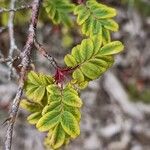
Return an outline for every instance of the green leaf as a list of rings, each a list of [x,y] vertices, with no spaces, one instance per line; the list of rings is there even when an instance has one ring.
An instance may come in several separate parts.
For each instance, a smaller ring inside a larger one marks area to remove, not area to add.
[[[86,62],[88,63],[85,63],[80,67],[83,74],[87,77],[92,80],[92,79],[96,79],[100,74],[101,69],[100,71],[99,66],[96,65],[90,62]]]
[[[64,110],[69,112],[78,120],[76,121],[80,121],[81,117],[81,114],[79,109],[75,107],[67,106],[69,105],[64,105]]]
[[[69,92],[74,94],[78,96],[78,92],[77,91],[71,84],[67,84],[65,88],[62,90],[65,92]]]
[[[51,85],[47,87],[48,92],[50,92],[49,98],[50,96],[50,100],[51,98],[49,105],[46,105],[43,110],[42,113],[43,116],[41,118],[37,124],[37,128],[41,131],[45,131],[49,130],[53,128],[59,123],[62,118],[64,111],[66,110],[72,114],[79,122],[80,116],[80,112],[78,108],[81,107],[82,103],[81,99],[79,98],[78,94],[75,90],[71,85],[68,85],[62,89],[57,85]]]
[[[93,56],[94,45],[93,47],[93,42],[89,39],[84,39],[81,44],[80,50],[81,48],[80,52],[81,50],[81,57],[83,58],[83,62],[84,61],[88,59],[91,58],[92,54]]]
[[[72,77],[73,75],[73,79],[74,79],[80,82],[84,81],[84,76],[81,70],[80,69],[76,69],[73,73]]]
[[[71,16],[70,18],[69,13],[73,11],[74,9],[74,4],[73,4],[68,0],[45,0],[44,2],[44,6],[47,13],[49,17],[50,17],[54,24],[58,24],[63,23],[63,24],[68,26],[72,25]]]
[[[64,144],[65,140],[65,132],[62,127],[61,125],[57,125],[54,129],[51,136],[50,143],[52,145],[53,149],[55,149],[59,148]]]
[[[115,15],[116,17],[116,11],[115,9],[99,3],[95,1],[89,1],[89,0],[84,4],[86,5],[81,4],[75,7],[74,12],[75,15],[77,15],[77,23],[82,26],[81,27],[82,33],[88,36],[92,37],[92,36],[100,34],[104,27],[105,28],[109,31],[109,30],[113,31],[117,31],[118,29],[118,24],[112,19]],[[103,36],[104,34],[100,35]]]
[[[64,92],[63,102],[67,105],[70,106],[77,107],[81,107],[82,106],[82,102],[80,98],[76,95],[70,92],[66,92],[68,91]]]
[[[70,54],[67,54],[64,59],[65,63],[67,63],[69,67],[71,66],[72,67],[77,65],[77,63],[75,59],[74,60],[74,56],[73,58]]]
[[[110,43],[109,43],[102,47],[99,54],[103,55],[103,56],[116,54],[122,51],[124,48],[123,44],[119,41],[115,41]]]
[[[49,95],[53,95],[60,96],[61,94],[60,89],[61,88],[57,86],[59,85],[52,84],[52,85],[47,86],[47,91],[51,94]]]
[[[83,61],[80,49],[80,45],[78,45],[72,49],[72,54],[71,52],[72,57],[74,57],[77,63],[82,62],[83,62]]]
[[[112,55],[107,58],[106,57],[106,56],[101,54],[101,49],[103,49],[103,46],[102,48],[100,47],[102,42],[102,41],[101,37],[97,38],[96,37],[92,37],[92,39],[86,39],[82,41],[80,45],[78,45],[72,49],[71,56],[78,61],[77,62],[77,66],[69,66],[75,68],[73,73],[72,75],[74,80],[75,78],[76,83],[82,83],[84,78],[84,81],[88,81],[93,80],[97,78],[101,75],[111,66],[112,66],[113,62],[113,57]],[[99,40],[100,46],[98,43]],[[68,67],[67,61],[66,64]],[[115,48],[114,46],[112,49]],[[86,56],[83,56],[84,55]]]
[[[54,149],[58,148],[67,142],[70,138],[74,138],[80,134],[79,122],[81,117],[79,107],[81,107],[82,103],[81,99],[79,97],[77,92],[73,87],[71,84],[67,84],[64,88],[61,88],[57,85],[52,84],[54,85],[51,85],[47,86],[47,90],[50,94],[49,96],[50,102],[49,104],[45,106],[42,112],[42,116],[39,120],[36,125],[39,131],[49,131],[49,132],[46,139],[45,140],[46,145],[48,145]]]
[[[101,19],[100,21],[103,26],[107,29],[113,31],[118,31],[119,27],[118,25],[115,21],[111,19],[106,19],[108,20],[102,19],[104,20]]]
[[[46,105],[43,110],[42,112],[42,116],[43,115],[49,112],[54,110],[59,111],[61,110],[61,101],[53,101],[49,104],[51,105]]]
[[[70,112],[66,111],[64,111],[62,115],[61,124],[66,133],[72,137],[73,138],[77,137],[80,133],[80,128],[78,123],[76,119]]]
[[[74,11],[75,15],[77,11],[77,14],[79,14],[77,18],[77,21],[79,25],[80,25],[86,21],[90,15],[90,13],[86,8],[85,6],[81,4],[78,8],[77,6],[76,9]]]
[[[51,111],[47,113],[43,116],[41,117],[36,126],[37,127],[39,131],[47,131],[54,127],[59,123],[60,119],[60,112],[58,111],[53,110],[55,111]]]
[[[31,124],[36,124],[39,120],[41,117],[41,112],[36,112],[32,113],[32,114],[28,116],[27,121]]]
[[[50,100],[51,98],[50,107],[51,109],[51,103],[56,104],[56,105],[60,103],[60,101],[61,101],[66,104],[70,106],[76,107],[80,107],[82,106],[82,102],[78,95],[78,93],[70,86],[69,85],[64,88],[63,90],[59,88],[60,87],[53,85],[51,85],[47,87],[48,92],[50,92]],[[58,102],[59,103],[54,103],[54,102]]]
[[[74,80],[71,81],[73,85],[77,87],[77,89],[81,89],[81,90],[85,89],[88,85],[88,81],[81,81],[80,83],[80,79],[78,82],[78,80],[72,81]]]
[[[24,87],[26,94],[27,98],[33,101],[34,102],[41,103],[42,101],[42,100],[46,94],[46,87],[51,84],[55,82],[54,81],[52,77],[47,75],[41,74],[39,74],[33,71],[32,70],[29,74],[28,72],[27,81],[25,83],[25,89]]]
[[[28,74],[28,78],[29,82],[30,82],[35,85],[38,85],[42,83],[39,79],[39,77],[37,73],[33,71],[30,71]]]
[[[40,102],[43,98],[45,94],[45,89],[46,91],[45,87],[39,87],[35,90],[34,91],[34,98],[33,99],[38,102]]]
[[[93,36],[91,39],[93,43],[94,48],[94,52],[93,55],[96,54],[98,53],[96,52],[98,52],[100,47],[102,46],[102,39],[103,41],[102,37],[103,39],[102,35],[102,31],[97,35]]]
[[[27,110],[28,111],[32,113],[32,112],[36,112],[41,110],[42,108],[42,106],[37,103],[31,102],[25,99],[22,99],[20,103],[20,107]]]
[[[98,3],[95,1],[87,1],[87,3],[86,3],[88,7],[92,10],[93,10],[93,14],[95,17],[100,19],[111,18],[115,16],[116,16],[116,10],[113,8],[111,8],[105,5]]]
[[[103,45],[107,44],[107,43],[111,42],[111,40],[110,31],[107,29],[103,28],[102,34],[103,36]]]

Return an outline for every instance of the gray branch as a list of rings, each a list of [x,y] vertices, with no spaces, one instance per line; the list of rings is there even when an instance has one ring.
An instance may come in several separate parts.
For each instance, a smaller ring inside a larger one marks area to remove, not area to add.
[[[9,57],[11,57],[12,58],[14,50],[17,50],[18,49],[15,42],[14,31],[14,20],[15,12],[13,11],[12,10],[9,14],[8,26],[9,38],[10,42]],[[11,0],[10,7],[10,9],[14,9],[16,1],[17,0]],[[11,78],[12,74],[12,63],[11,63],[9,64],[8,64],[10,69],[9,78]]]
[[[6,136],[5,146],[5,150],[11,150],[11,148],[12,138],[14,125],[18,110],[21,98],[23,91],[23,90],[25,79],[30,62],[30,56],[33,45],[34,40],[35,36],[37,23],[39,14],[39,10],[41,5],[42,0],[34,0],[32,6],[32,13],[31,22],[29,28],[29,32],[26,43],[24,47],[23,52],[21,56],[22,56],[22,68],[20,74],[19,84],[16,95],[13,101],[13,103],[11,109],[9,120]],[[13,2],[16,0],[12,0]],[[12,15],[13,17],[13,14]]]

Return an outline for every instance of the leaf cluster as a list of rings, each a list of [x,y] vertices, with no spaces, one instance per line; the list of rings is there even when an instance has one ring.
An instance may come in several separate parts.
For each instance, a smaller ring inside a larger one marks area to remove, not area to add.
[[[95,0],[87,0],[85,4],[75,5],[68,0],[47,0],[44,2],[44,6],[47,12],[54,24],[61,24],[69,25],[70,19],[69,13],[74,12],[75,15],[77,15],[76,20],[77,24],[82,27],[81,28],[82,33],[88,37],[82,40],[81,43],[77,45],[72,49],[71,53],[66,55],[64,59],[67,68],[58,68],[56,72],[55,78],[47,75],[41,74],[36,73],[32,71],[28,74],[28,77],[26,82],[25,89],[27,100],[22,100],[21,106],[30,112],[30,114],[27,119],[30,123],[35,125],[38,130],[43,132],[47,132],[47,137],[46,135],[45,142],[46,146],[54,149],[58,149],[63,145],[69,142],[70,139],[75,138],[80,134],[80,129],[79,125],[81,116],[80,109],[82,105],[82,101],[79,96],[78,91],[85,88],[89,82],[98,78],[112,66],[114,61],[114,55],[122,51],[124,47],[120,41],[111,41],[110,34],[111,31],[118,31],[118,25],[113,19],[114,16],[116,16],[116,10],[105,5],[99,3]],[[67,79],[68,72],[71,73],[71,79],[69,78],[67,83],[64,82],[64,75]]]
[[[71,3],[70,0],[45,0],[44,2],[44,6],[46,11],[48,15],[51,19],[54,24],[59,24],[61,23],[67,26],[71,26],[72,24],[72,20],[69,14],[70,13],[72,12],[74,8],[74,4]]]
[[[77,15],[77,24],[81,26],[81,32],[87,36],[91,36],[90,37],[94,35],[102,36],[103,44],[109,43],[111,39],[110,35],[110,31],[118,31],[118,25],[112,18],[116,16],[117,13],[115,9],[102,4],[96,2],[96,0],[87,0],[85,4],[81,4],[77,6],[76,7],[74,10],[74,14]]]
[[[51,147],[54,149],[56,149],[60,147],[71,139],[77,137],[80,133],[80,129],[79,124],[81,116],[80,111],[80,107],[82,106],[82,102],[79,96],[77,91],[75,89],[71,84],[67,84],[64,88],[61,87],[56,84],[51,76],[36,73],[32,71],[28,74],[28,75],[25,87],[25,91],[27,98],[28,99],[23,99],[21,102],[21,107],[25,109],[30,112],[30,114],[27,119],[29,123],[35,125],[39,131],[43,132],[45,131],[47,132],[47,136],[45,140],[46,145]]]
[[[101,47],[99,44],[103,42],[98,38],[96,39],[94,38],[90,39],[84,39],[80,44],[73,48],[71,54],[67,54],[64,59],[67,66],[69,67],[76,68],[73,73],[72,76],[74,80],[78,83],[80,83],[86,81],[90,81],[95,79],[102,75],[109,67],[111,67],[114,61],[113,55],[119,52],[123,49],[123,46],[121,42],[119,41],[117,41],[111,42]],[[95,44],[98,39],[99,43],[97,45]]]

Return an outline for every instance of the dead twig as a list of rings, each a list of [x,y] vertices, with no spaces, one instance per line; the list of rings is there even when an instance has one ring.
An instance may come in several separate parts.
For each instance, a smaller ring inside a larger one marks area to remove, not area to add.
[[[19,106],[23,90],[26,75],[30,62],[30,56],[34,41],[36,30],[37,23],[39,14],[39,10],[41,5],[42,0],[34,0],[32,6],[32,13],[31,22],[29,28],[29,32],[26,43],[24,47],[23,52],[21,56],[22,56],[22,63],[21,61],[22,66],[20,76],[19,83],[16,95],[13,101],[12,108],[11,106],[10,118],[11,118],[8,124],[8,126],[6,136],[5,146],[5,150],[11,150],[12,137],[14,125],[15,121]]]
[[[0,58],[0,63],[12,62],[11,61],[13,60],[10,58]]]
[[[10,9],[4,8],[0,8],[0,13],[9,12],[7,13],[11,12],[22,11],[20,10],[30,9],[31,7],[31,5],[27,5],[25,6],[21,6],[17,8],[8,8]]]

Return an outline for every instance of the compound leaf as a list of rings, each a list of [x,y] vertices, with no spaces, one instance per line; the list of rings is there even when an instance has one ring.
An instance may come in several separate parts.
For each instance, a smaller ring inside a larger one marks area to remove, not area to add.
[[[116,16],[116,14],[117,14],[115,9],[99,3],[95,1],[87,0],[88,1],[84,4],[86,5],[82,4],[81,4],[75,7],[74,12],[75,15],[77,15],[77,23],[82,26],[81,27],[82,33],[88,36],[92,37],[92,36],[100,34],[103,28],[104,28],[111,31],[117,31],[118,29],[118,25],[112,18]]]
[[[28,74],[26,83],[25,84],[25,90],[27,98],[33,101],[34,102],[42,103],[41,102],[42,100],[46,94],[46,87],[54,82],[53,78],[50,76],[42,74],[39,74],[33,71],[30,71]]]
[[[96,18],[103,19],[115,17],[117,14],[115,9],[102,4],[98,3],[95,1],[96,2],[92,1],[87,1],[87,3],[86,3],[88,7],[92,10],[93,10],[93,14]]]
[[[69,14],[71,12],[74,10],[74,4],[73,4],[68,0],[45,0],[44,2],[44,6],[47,13],[49,17],[50,17],[54,24],[58,24],[63,23],[63,24],[68,26],[72,25],[72,22],[70,17]]]
[[[77,79],[78,83],[82,83],[84,79],[84,81],[88,81],[93,80],[97,78],[109,68],[113,63],[114,62],[113,55],[119,52],[123,49],[122,43],[118,41],[112,42],[107,44],[102,47],[101,46],[103,45],[98,45],[98,41],[99,39],[100,44],[102,40],[103,39],[99,38],[94,37],[91,39],[86,39],[82,41],[80,45],[78,45],[72,49],[71,56],[77,61],[77,65],[75,66],[70,66],[70,62],[68,66],[68,62],[66,60],[65,62],[68,67],[73,67],[75,68],[73,74],[72,73],[73,78],[76,82]],[[86,53],[86,54],[84,57],[83,55]]]

